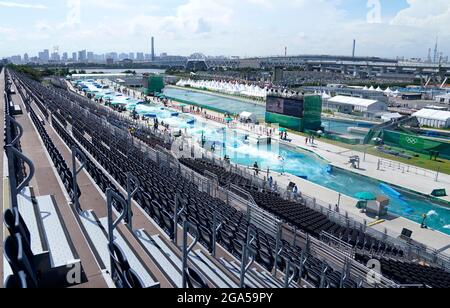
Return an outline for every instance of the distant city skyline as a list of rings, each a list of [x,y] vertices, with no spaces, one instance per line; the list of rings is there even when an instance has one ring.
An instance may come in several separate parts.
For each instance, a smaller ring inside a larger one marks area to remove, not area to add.
[[[430,48],[434,54],[435,40],[439,38],[439,52],[446,56],[450,54],[450,1],[446,0],[348,0],[344,1],[326,0],[307,1],[303,0],[168,0],[155,3],[133,0],[69,0],[65,1],[45,0],[35,1],[23,0],[15,1],[0,1],[0,58],[26,54],[33,55],[48,49],[52,54],[54,46],[59,46],[60,54],[64,51],[69,53],[85,49],[97,54],[103,54],[112,51],[151,54],[150,41],[152,35],[156,40],[155,55],[163,53],[186,56],[199,51],[207,55],[217,56],[222,55],[243,57],[284,55],[286,46],[288,55],[313,54],[351,55],[353,39],[357,40],[356,56],[401,57],[427,59]]]

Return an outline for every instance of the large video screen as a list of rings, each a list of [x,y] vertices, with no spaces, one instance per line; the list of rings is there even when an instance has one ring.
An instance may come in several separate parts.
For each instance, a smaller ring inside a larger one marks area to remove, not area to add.
[[[296,99],[277,97],[270,97],[270,95],[267,99],[267,105],[266,110],[269,112],[274,113],[301,118],[303,115],[304,103],[302,99]]]

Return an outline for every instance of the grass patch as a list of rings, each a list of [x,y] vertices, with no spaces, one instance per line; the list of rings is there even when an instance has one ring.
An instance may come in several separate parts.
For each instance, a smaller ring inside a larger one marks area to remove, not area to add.
[[[391,147],[393,150],[407,154],[414,157],[412,159],[408,159],[395,156],[383,153],[378,151],[374,146],[369,148],[364,145],[351,145],[347,144],[337,141],[331,140],[324,138],[320,138],[319,141],[351,150],[361,152],[362,156],[365,151],[369,154],[378,157],[421,168],[427,169],[433,171],[439,172],[445,174],[450,174],[450,161],[439,157],[437,161],[431,160],[429,156],[413,152],[398,148]],[[289,130],[290,133],[293,134],[305,137],[305,138],[310,135],[298,132]]]

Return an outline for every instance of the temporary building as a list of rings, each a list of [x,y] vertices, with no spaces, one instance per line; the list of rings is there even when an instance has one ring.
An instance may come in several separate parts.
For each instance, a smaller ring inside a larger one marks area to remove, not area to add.
[[[448,111],[444,111],[429,109],[423,109],[413,114],[418,120],[421,125],[424,126],[432,127],[437,128],[450,128],[450,112]]]
[[[339,112],[348,113],[355,112],[353,111],[364,113],[376,113],[384,111],[387,111],[387,105],[384,103],[377,100],[365,99],[360,98],[356,97],[340,96],[335,96],[325,102],[324,107],[325,109],[334,110]]]

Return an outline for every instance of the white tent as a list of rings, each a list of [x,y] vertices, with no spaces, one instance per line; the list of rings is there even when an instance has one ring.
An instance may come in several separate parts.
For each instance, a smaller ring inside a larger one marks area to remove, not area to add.
[[[375,91],[375,89],[372,85],[369,89],[369,91]]]
[[[257,123],[257,117],[253,113],[247,112],[242,112],[239,117],[240,121],[240,122],[247,123]]]
[[[397,113],[386,113],[382,115],[381,118],[384,122],[388,122],[395,119],[399,119],[403,117],[401,114]]]
[[[329,95],[324,91],[322,94],[322,99],[327,100],[325,99],[329,99],[332,97]]]
[[[332,110],[342,110],[364,112],[362,113],[372,112],[387,111],[387,105],[384,103],[377,100],[365,99],[355,97],[341,96],[335,96],[327,101],[328,108]]]
[[[379,87],[375,90],[378,92],[382,92],[384,91],[380,88],[382,87]]]

